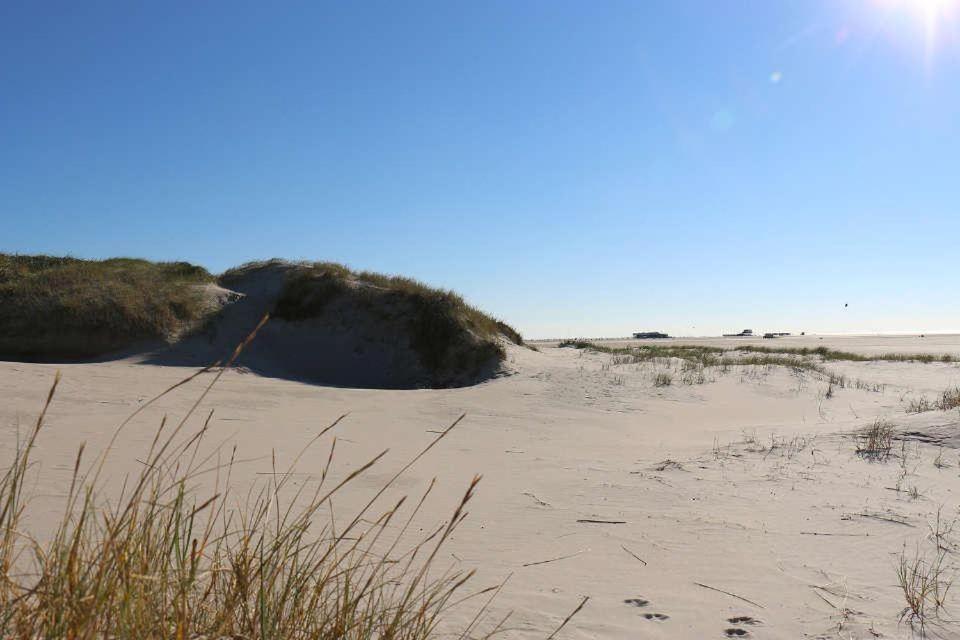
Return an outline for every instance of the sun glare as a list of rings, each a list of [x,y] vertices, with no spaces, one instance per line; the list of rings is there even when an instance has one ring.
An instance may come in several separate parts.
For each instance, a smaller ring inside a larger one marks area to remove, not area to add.
[[[920,43],[922,49],[924,62],[928,72],[931,71],[938,51],[957,39],[957,18],[960,13],[960,0],[873,0],[874,6],[885,12],[889,20],[887,25],[893,32]]]

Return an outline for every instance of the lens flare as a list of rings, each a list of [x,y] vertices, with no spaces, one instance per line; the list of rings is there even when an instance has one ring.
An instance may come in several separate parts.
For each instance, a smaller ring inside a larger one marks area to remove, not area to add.
[[[943,47],[945,38],[955,39],[955,27],[957,16],[960,11],[960,0],[874,0],[876,4],[889,13],[892,22],[903,24],[906,30],[918,33],[923,42],[924,60],[928,68],[932,66],[938,47]]]

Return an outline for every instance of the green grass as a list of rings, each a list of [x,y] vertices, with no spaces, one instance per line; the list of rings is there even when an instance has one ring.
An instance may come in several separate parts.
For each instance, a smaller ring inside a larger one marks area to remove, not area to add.
[[[339,264],[323,262],[299,265],[288,274],[274,313],[275,318],[293,321],[321,317],[332,302],[347,298],[357,308],[372,314],[397,319],[404,324],[411,346],[426,369],[441,380],[451,373],[477,375],[484,367],[503,360],[505,353],[499,339],[501,335],[519,345],[524,344],[521,335],[510,326],[470,305],[454,292],[434,288],[409,278],[353,271]]]
[[[881,361],[912,362],[931,363],[936,362],[949,363],[957,360],[950,354],[921,354],[891,353],[867,355],[835,350],[824,347],[809,348],[805,347],[769,347],[750,345],[740,345],[732,347],[719,347],[700,345],[647,345],[620,347],[612,347],[579,339],[568,339],[560,342],[558,346],[592,350],[598,352],[623,355],[634,355],[647,359],[658,357],[669,357],[701,361],[724,354],[749,353],[778,356],[784,355],[797,356],[801,358],[814,358],[822,362],[833,361],[851,361],[858,362]]]
[[[860,354],[830,349],[825,347],[808,348],[804,347],[768,347],[748,345],[744,345],[736,349],[742,351],[772,354],[788,354],[806,357],[816,356],[825,361],[850,361],[859,362],[880,361],[913,362],[930,363],[935,362],[950,363],[957,359],[951,354],[884,353],[872,355]]]
[[[734,366],[779,367],[819,374],[829,383],[827,398],[833,398],[836,388],[844,389],[849,386],[860,390],[882,392],[886,386],[858,379],[849,379],[844,375],[830,371],[823,363],[827,361],[845,360],[848,355],[855,357],[857,361],[869,361],[873,358],[821,348],[812,349],[800,348],[771,348],[742,345],[730,348],[701,345],[644,345],[621,347],[613,347],[577,339],[560,341],[558,347],[590,350],[611,355],[611,365],[637,364],[649,362],[668,364],[673,358],[682,361],[681,380],[686,384],[705,384],[709,379],[704,370],[716,368],[723,372]],[[947,362],[950,356],[922,357],[913,358],[907,354],[889,354],[884,357],[888,360],[906,361],[915,359],[921,362]]]
[[[203,268],[183,262],[157,263],[135,259],[82,260],[68,257],[0,255],[0,355],[20,357],[89,357],[128,347],[138,342],[169,337],[201,321],[205,313],[202,297],[194,285],[213,281],[213,277]]]

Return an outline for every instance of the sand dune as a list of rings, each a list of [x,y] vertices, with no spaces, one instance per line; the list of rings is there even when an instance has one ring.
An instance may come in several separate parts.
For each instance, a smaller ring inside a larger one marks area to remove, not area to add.
[[[410,279],[350,270],[339,264],[275,260],[246,264],[215,277],[200,267],[184,263],[159,263],[129,259],[93,261],[43,256],[0,256],[0,359],[52,362],[102,361],[135,359],[148,364],[203,367],[230,353],[268,313],[273,316],[236,365],[264,376],[340,386],[371,388],[413,388],[464,386],[502,374],[503,341],[523,343],[517,331],[468,304],[453,292],[439,290]]]
[[[567,638],[844,637],[909,637],[910,627],[899,619],[906,604],[895,575],[900,556],[932,553],[929,526],[955,522],[960,504],[959,415],[956,410],[907,414],[909,399],[935,395],[960,382],[960,366],[951,362],[830,362],[828,367],[850,378],[877,382],[869,389],[847,386],[830,392],[823,374],[777,366],[709,370],[702,384],[683,384],[681,361],[615,365],[608,354],[544,347],[540,353],[508,344],[506,362],[513,375],[460,389],[401,391],[325,387],[229,371],[202,406],[215,411],[209,440],[236,447],[241,460],[234,480],[240,487],[269,473],[271,456],[289,462],[313,434],[343,413],[350,413],[335,430],[339,440],[335,473],[342,474],[383,448],[391,449],[386,459],[335,505],[339,513],[360,504],[438,431],[466,412],[465,420],[382,498],[389,502],[402,493],[419,494],[434,476],[440,480],[418,520],[425,531],[444,519],[475,472],[485,475],[469,517],[447,548],[449,563],[478,569],[481,584],[494,584],[513,574],[491,609],[489,621],[513,609],[507,637],[543,638],[587,595],[591,600],[561,633]],[[11,447],[17,422],[35,414],[57,367],[65,376],[40,442],[35,491],[48,506],[35,513],[34,530],[43,530],[43,517],[54,517],[78,442],[102,447],[115,424],[140,403],[190,372],[190,368],[150,366],[129,360],[106,363],[60,365],[5,363],[0,366],[2,448]],[[111,478],[133,471],[161,415],[183,413],[196,396],[198,380],[142,414],[122,437],[108,464]],[[857,454],[854,434],[879,418],[889,420],[899,434],[888,461],[872,461]],[[920,338],[831,338],[831,348],[912,351]],[[322,467],[327,450],[320,447],[307,451],[298,468],[307,484]],[[942,637],[960,637],[958,627],[942,618],[926,628]],[[959,338],[936,338],[942,350],[960,354]],[[668,369],[675,377],[671,386],[654,387],[655,374]],[[955,535],[944,533],[951,573]]]

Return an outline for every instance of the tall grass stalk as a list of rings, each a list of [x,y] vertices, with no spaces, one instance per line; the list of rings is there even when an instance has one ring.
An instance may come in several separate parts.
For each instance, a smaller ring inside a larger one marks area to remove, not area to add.
[[[230,480],[236,463],[235,451],[200,451],[212,412],[192,434],[184,428],[224,369],[220,370],[179,423],[171,429],[162,421],[143,460],[142,470],[124,483],[118,500],[105,498],[104,460],[117,435],[102,456],[86,465],[83,444],[78,449],[62,515],[45,535],[36,538],[24,529],[32,501],[24,490],[32,460],[60,379],[58,373],[31,433],[14,449],[11,462],[0,480],[0,638],[199,638],[424,639],[434,637],[446,612],[498,587],[463,593],[474,572],[452,567],[437,568],[439,551],[464,519],[481,477],[475,476],[445,523],[410,541],[408,531],[434,485],[405,513],[406,496],[383,508],[379,500],[401,475],[443,439],[461,419],[442,432],[392,478],[342,526],[320,513],[331,508],[331,500],[382,459],[384,451],[335,482],[330,471],[337,442],[333,437],[315,488],[291,485],[292,471],[302,452],[286,470],[278,468],[240,500]],[[481,634],[475,631],[490,601],[486,601],[463,633],[474,637],[495,633],[503,622]],[[209,491],[199,489],[201,476],[211,474],[215,479]],[[325,437],[339,419],[312,438],[311,445]],[[177,384],[153,400],[176,390]]]

